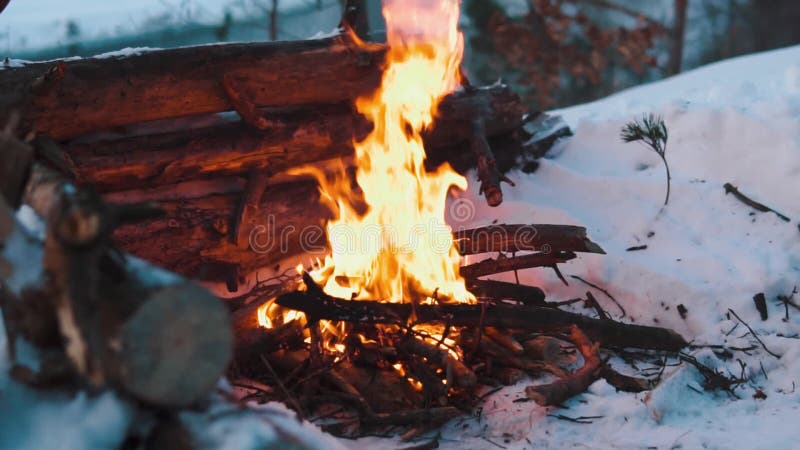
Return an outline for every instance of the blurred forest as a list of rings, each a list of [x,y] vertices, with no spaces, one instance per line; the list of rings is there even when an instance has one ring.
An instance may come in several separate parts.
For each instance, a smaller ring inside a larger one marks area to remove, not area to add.
[[[800,43],[800,0],[462,0],[462,22],[467,44],[466,72],[473,83],[484,84],[503,79],[527,97],[535,108],[545,109],[589,101],[640,83],[651,81],[724,58],[787,46]],[[346,10],[350,21],[363,37],[374,40],[384,39],[379,0],[139,0],[111,6],[107,0],[12,0],[0,17],[0,45],[5,57],[34,60],[93,55],[129,47],[168,47],[230,41],[302,39],[334,31]]]

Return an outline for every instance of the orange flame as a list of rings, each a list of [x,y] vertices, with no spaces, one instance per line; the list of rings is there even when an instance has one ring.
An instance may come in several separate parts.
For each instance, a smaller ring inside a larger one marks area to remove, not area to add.
[[[440,100],[460,86],[459,69],[463,54],[463,37],[458,29],[459,5],[458,0],[385,0],[383,12],[387,25],[388,52],[381,87],[372,95],[360,98],[356,102],[357,110],[373,123],[374,129],[362,142],[355,142],[356,188],[344,173],[332,180],[317,173],[323,199],[335,209],[338,217],[327,224],[327,231],[333,252],[311,275],[328,294],[342,298],[368,298],[392,301],[421,301],[433,297],[464,302],[474,301],[459,274],[460,257],[454,245],[450,229],[444,222],[446,198],[451,187],[466,189],[468,181],[446,164],[430,173],[423,166],[426,156],[421,132],[432,125]]]

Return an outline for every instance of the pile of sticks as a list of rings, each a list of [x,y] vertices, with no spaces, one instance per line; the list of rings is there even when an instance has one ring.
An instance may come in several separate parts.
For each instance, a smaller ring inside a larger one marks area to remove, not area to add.
[[[531,252],[521,256],[505,256],[462,267],[469,288],[479,300],[477,304],[459,304],[440,297],[434,304],[338,299],[325,294],[306,273],[301,281],[285,279],[271,300],[279,309],[303,312],[303,316],[269,328],[258,327],[255,311],[263,302],[238,307],[233,316],[237,339],[231,377],[243,390],[244,398],[282,401],[335,434],[352,437],[374,434],[398,434],[409,437],[436,427],[454,417],[469,413],[490,386],[513,384],[528,377],[555,376],[556,382],[528,386],[526,397],[544,406],[557,406],[586,390],[591,383],[602,377],[618,389],[637,392],[653,388],[649,380],[624,375],[607,366],[602,353],[624,348],[677,352],[688,344],[682,337],[670,329],[621,323],[610,319],[591,294],[570,303],[582,302],[598,312],[597,318],[561,309],[562,304],[546,302],[544,292],[537,287],[477,278],[485,275],[537,267],[553,267],[582,253],[602,253],[602,249],[586,237],[582,227],[546,225],[526,225],[539,233],[518,233],[523,225],[499,225],[456,233],[455,237],[462,253],[509,252]],[[339,330],[334,336],[327,332],[333,327]]]

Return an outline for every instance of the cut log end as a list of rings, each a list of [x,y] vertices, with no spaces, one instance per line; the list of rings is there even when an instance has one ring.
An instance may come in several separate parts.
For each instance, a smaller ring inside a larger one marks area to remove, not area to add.
[[[139,398],[153,404],[167,407],[188,406],[196,402],[209,392],[229,363],[233,346],[233,338],[229,313],[220,300],[196,285],[188,283],[169,287],[160,290],[141,306],[120,332],[119,340],[120,346],[121,382],[124,389]]]

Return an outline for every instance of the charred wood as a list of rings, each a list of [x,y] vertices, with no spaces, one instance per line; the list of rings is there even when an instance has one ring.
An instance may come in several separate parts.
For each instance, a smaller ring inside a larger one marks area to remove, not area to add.
[[[450,304],[428,305],[418,305],[365,301],[352,301],[337,299],[318,292],[296,292],[283,295],[275,301],[278,305],[304,312],[311,318],[366,323],[385,323],[406,324],[413,316],[415,323],[448,323],[453,326],[477,327],[484,326],[532,331],[561,330],[576,324],[593,339],[604,345],[676,351],[686,346],[686,341],[678,334],[670,329],[622,323],[611,320],[601,320],[557,309],[532,306]]]

